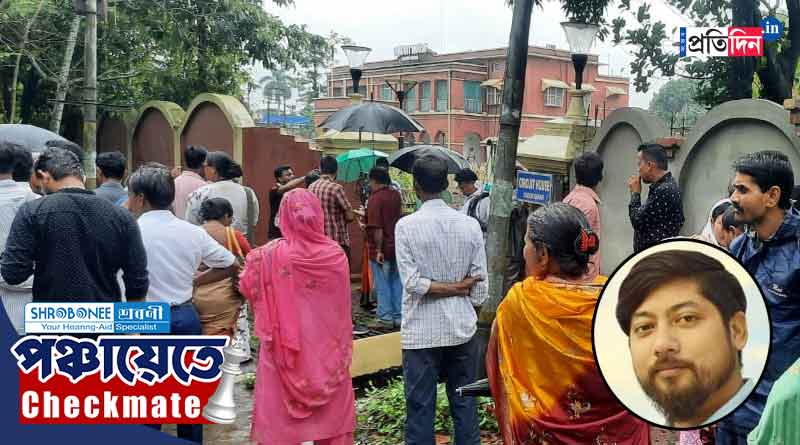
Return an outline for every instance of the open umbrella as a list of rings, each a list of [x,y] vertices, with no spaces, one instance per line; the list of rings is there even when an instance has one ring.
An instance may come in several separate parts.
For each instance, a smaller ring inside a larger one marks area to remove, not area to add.
[[[375,165],[377,158],[386,158],[389,156],[385,153],[367,148],[359,148],[361,149],[351,150],[342,154],[337,157],[338,167],[337,180],[344,182],[352,182],[358,180],[362,173],[368,173]]]
[[[413,168],[414,162],[419,158],[426,156],[432,156],[444,160],[447,164],[449,174],[454,174],[462,169],[470,167],[469,163],[463,156],[458,153],[441,146],[433,145],[417,145],[406,147],[400,150],[389,157],[388,161],[390,165],[406,172],[411,173]]]
[[[388,134],[402,132],[423,132],[425,128],[413,118],[398,108],[381,103],[373,102],[365,102],[344,108],[332,114],[318,126],[322,128],[340,131],[356,131]]]
[[[0,124],[0,142],[10,142],[24,147],[35,153],[44,151],[46,142],[53,140],[68,141],[59,135],[43,128],[24,124]]]

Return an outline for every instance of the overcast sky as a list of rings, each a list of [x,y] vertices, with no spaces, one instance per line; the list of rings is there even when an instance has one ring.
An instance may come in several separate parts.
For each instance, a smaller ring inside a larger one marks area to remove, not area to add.
[[[376,61],[394,58],[393,47],[406,44],[427,43],[434,52],[443,53],[503,47],[507,46],[511,23],[512,11],[503,0],[407,0],[400,2],[393,0],[375,0],[367,3],[362,0],[295,0],[295,6],[280,8],[270,1],[265,2],[267,10],[289,24],[306,24],[311,32],[326,35],[332,30],[353,39],[356,44],[367,46],[373,50],[366,61]],[[565,20],[558,1],[548,1],[543,8],[534,7],[529,43],[533,45],[555,44],[558,48],[568,49],[566,39],[559,23]],[[601,68],[601,74],[629,75],[630,48],[596,41],[593,51],[607,66]],[[651,14],[665,21],[668,31],[674,26],[685,26],[690,24],[670,7],[657,3],[652,6]],[[648,93],[631,93],[630,105],[647,108],[652,96],[665,81],[656,79]],[[632,7],[636,8],[641,2],[632,0]],[[339,52],[340,63],[345,61],[343,54]]]

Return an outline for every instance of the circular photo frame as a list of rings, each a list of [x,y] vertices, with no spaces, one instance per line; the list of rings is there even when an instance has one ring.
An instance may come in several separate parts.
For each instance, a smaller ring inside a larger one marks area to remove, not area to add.
[[[662,242],[628,258],[612,273],[603,289],[594,313],[592,339],[597,366],[604,381],[620,403],[634,415],[655,426],[676,430],[698,429],[719,422],[743,404],[761,380],[770,353],[771,323],[763,295],[753,276],[728,252],[701,241],[680,239]]]

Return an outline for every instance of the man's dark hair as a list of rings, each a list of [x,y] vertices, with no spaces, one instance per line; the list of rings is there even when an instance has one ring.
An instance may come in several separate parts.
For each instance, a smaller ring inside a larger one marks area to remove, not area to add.
[[[291,170],[293,168],[290,166],[286,165],[282,165],[277,167],[276,167],[274,171],[274,176],[276,180],[280,178],[287,170]]]
[[[377,182],[378,184],[389,185],[391,181],[389,173],[386,169],[379,167],[375,167],[370,170],[369,175],[369,179]]]
[[[145,199],[153,209],[160,210],[164,210],[169,208],[173,202],[175,197],[175,188],[174,179],[171,174],[169,169],[162,166],[154,165],[143,165],[132,174],[128,182],[128,187],[131,193],[135,195],[143,195]]]
[[[568,204],[557,202],[539,208],[529,216],[527,222],[531,241],[539,248],[547,248],[550,255],[556,262],[563,273],[572,277],[578,277],[584,275],[587,271],[590,258],[599,248],[599,239],[594,235],[589,235],[591,228],[584,214],[576,208]],[[595,237],[594,247],[581,248],[582,235]]]
[[[762,194],[774,186],[779,187],[781,195],[778,203],[779,207],[785,210],[790,208],[791,204],[791,196],[794,185],[794,177],[791,164],[788,157],[781,152],[773,150],[765,150],[757,152],[746,154],[736,160],[733,167],[735,172],[746,175],[751,176],[753,180],[759,187]]]
[[[662,145],[655,143],[646,143],[640,145],[637,149],[637,151],[641,152],[644,159],[651,162],[654,162],[659,169],[664,171],[668,170],[668,159],[666,151]]]
[[[593,152],[581,154],[574,162],[574,166],[576,181],[579,184],[590,188],[594,187],[602,180],[604,163],[599,155]]]
[[[635,264],[621,284],[616,311],[616,317],[623,332],[629,336],[632,317],[648,296],[661,287],[677,280],[690,280],[696,283],[701,294],[718,309],[726,326],[736,312],[746,312],[746,297],[741,285],[734,275],[727,271],[721,262],[700,252],[684,250],[669,250],[655,253],[644,258]]]
[[[190,169],[198,169],[202,167],[207,157],[208,151],[205,147],[201,146],[197,146],[189,145],[184,151],[184,155],[186,167]]]
[[[16,146],[14,152],[15,160],[12,175],[13,180],[17,182],[27,182],[30,180],[33,169],[33,158],[31,152],[27,149],[21,146]]]
[[[115,179],[122,180],[124,176],[126,168],[126,158],[121,152],[117,151],[107,152],[98,154],[96,160],[96,165],[106,177]]]
[[[61,148],[52,147],[46,149],[37,159],[34,166],[34,171],[42,171],[48,173],[57,181],[69,176],[73,176],[82,179],[84,172],[79,158],[72,152]]]
[[[467,182],[477,182],[478,178],[477,174],[469,168],[464,168],[456,173],[455,177],[455,181],[460,184]]]
[[[321,160],[320,165],[320,170],[322,174],[333,175],[337,174],[338,168],[338,162],[335,157],[329,155],[325,155]]]
[[[83,162],[83,151],[80,146],[72,142],[59,139],[54,140],[50,140],[45,143],[46,148],[58,148],[66,150],[71,152],[78,158],[79,162]]]
[[[207,222],[205,221],[219,220],[226,216],[233,217],[233,209],[230,201],[224,198],[218,198],[213,198],[207,199],[201,204],[201,208],[199,214],[202,221]]]
[[[0,145],[0,174],[11,174],[14,170],[16,159],[16,151],[23,148],[16,144],[8,142],[2,142]]]
[[[216,169],[219,176],[224,180],[230,180],[240,178],[243,174],[241,166],[237,163],[224,151],[215,151],[207,154],[206,159],[206,163]]]
[[[423,156],[415,161],[413,166],[412,173],[414,179],[419,185],[423,192],[430,194],[436,194],[440,193],[446,189],[448,185],[448,180],[447,176],[448,172],[447,164],[441,159],[431,156]]]
[[[375,162],[375,166],[384,168],[388,170],[390,166],[389,161],[388,163],[388,158],[382,157],[378,157]]]

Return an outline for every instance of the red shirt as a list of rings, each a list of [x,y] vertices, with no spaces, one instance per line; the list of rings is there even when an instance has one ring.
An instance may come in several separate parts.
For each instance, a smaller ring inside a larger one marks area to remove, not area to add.
[[[372,193],[369,198],[367,210],[367,226],[368,240],[369,258],[375,260],[377,252],[374,240],[374,230],[379,227],[383,234],[383,251],[385,260],[395,260],[395,227],[397,222],[402,216],[402,199],[400,193],[388,186],[380,189]]]

